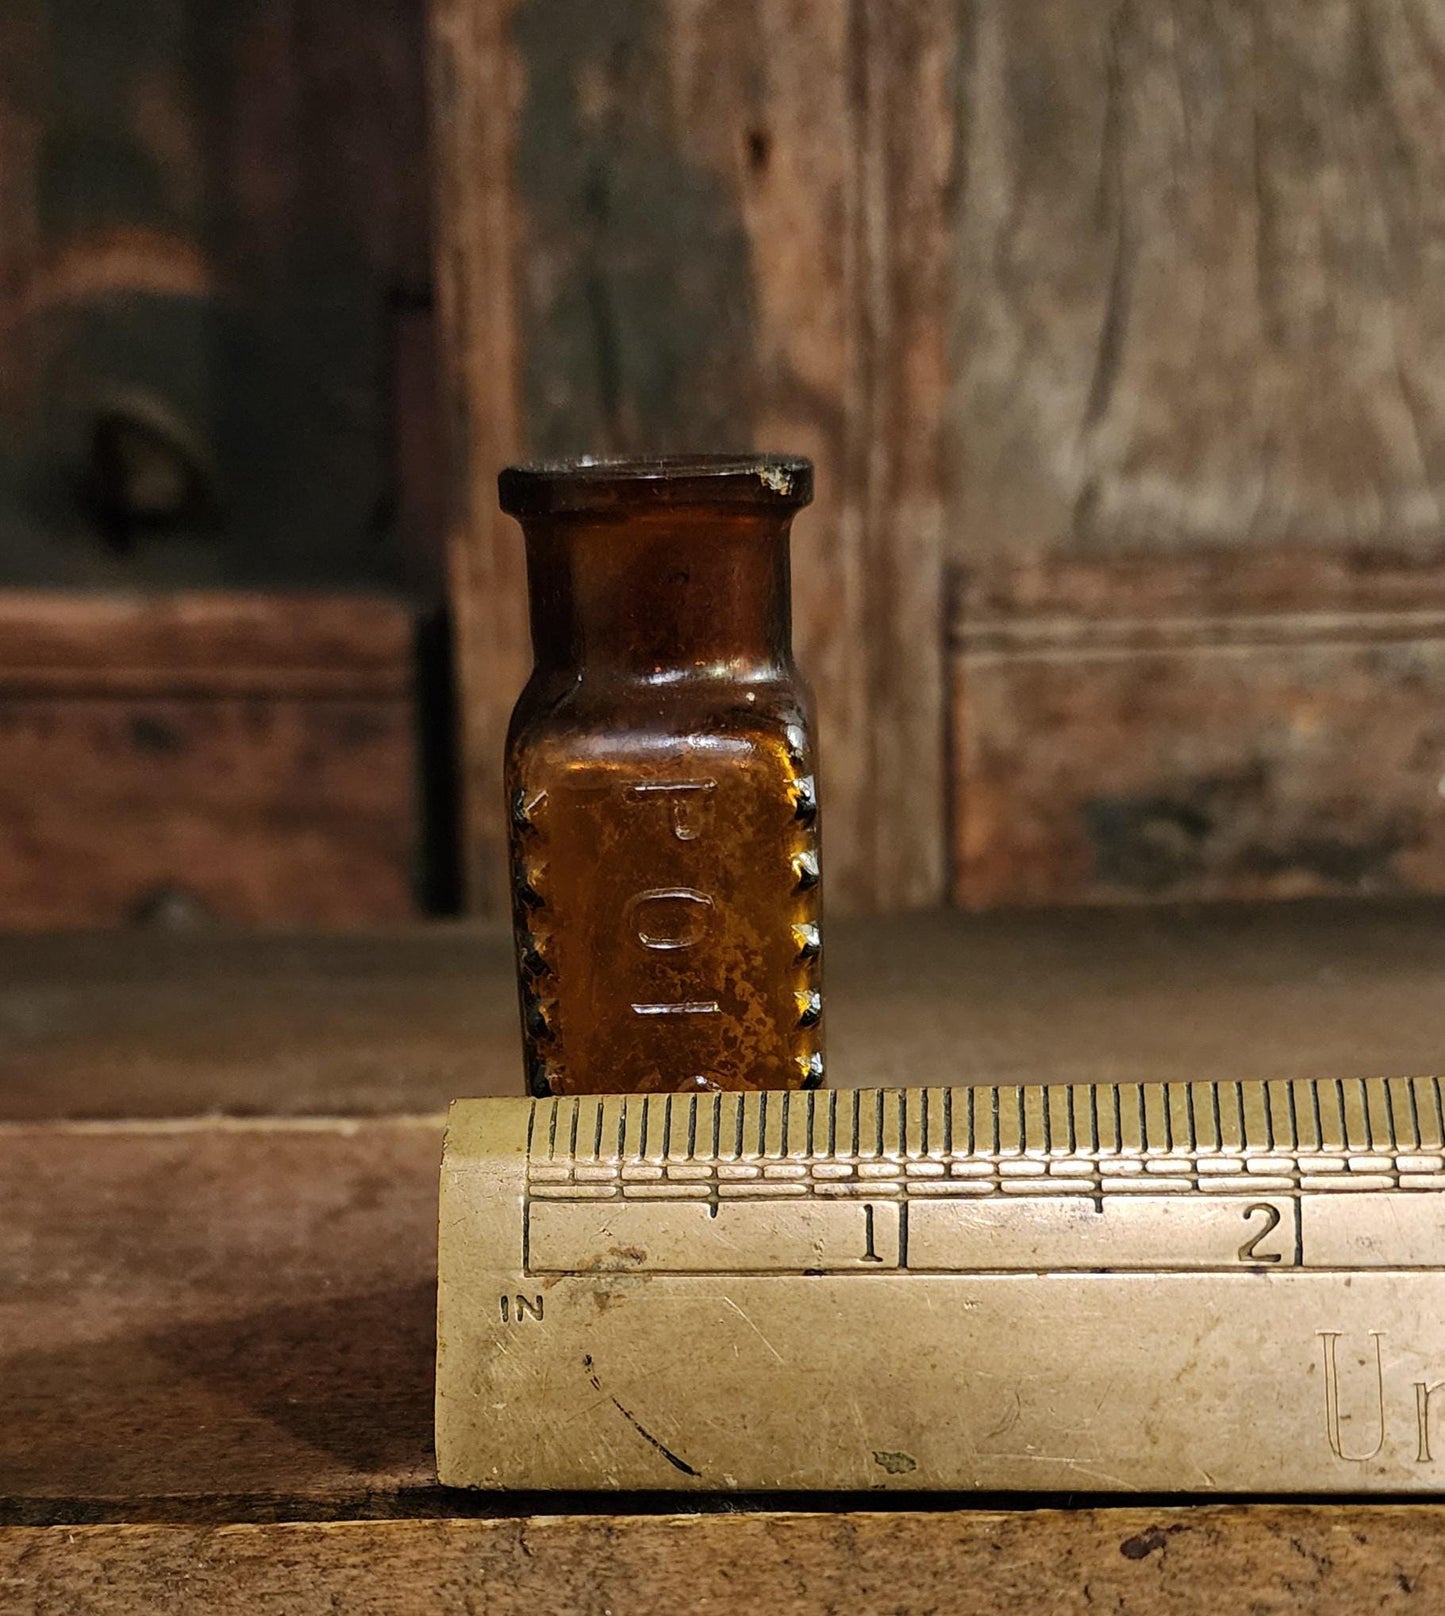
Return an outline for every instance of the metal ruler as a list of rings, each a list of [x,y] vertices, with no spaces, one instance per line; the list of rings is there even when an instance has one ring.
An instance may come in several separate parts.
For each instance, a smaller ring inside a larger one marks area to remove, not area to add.
[[[1438,1078],[1250,1083],[1220,1082],[458,1101],[451,1112],[441,1187],[437,1450],[442,1482],[493,1488],[764,1490],[941,1489],[1305,1493],[1436,1490],[1445,1478],[1445,1112]]]

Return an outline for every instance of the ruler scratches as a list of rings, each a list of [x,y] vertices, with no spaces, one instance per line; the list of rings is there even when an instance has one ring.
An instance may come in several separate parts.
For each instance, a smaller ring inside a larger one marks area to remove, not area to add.
[[[1445,1099],[1438,1077],[1121,1084],[459,1100],[450,1118],[441,1188],[437,1454],[444,1482],[494,1487],[870,1488],[900,1480],[905,1487],[1224,1492],[1445,1492]]]

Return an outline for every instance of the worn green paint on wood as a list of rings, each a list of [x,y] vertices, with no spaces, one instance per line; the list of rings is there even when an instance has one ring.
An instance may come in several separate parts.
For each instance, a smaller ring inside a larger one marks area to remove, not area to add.
[[[428,276],[422,82],[423,8],[367,0],[0,0],[0,140],[7,182],[0,197],[0,585],[143,587],[397,585],[408,572],[398,527],[393,390],[403,314]],[[124,475],[107,483],[102,446],[115,425],[127,443],[148,437],[179,483],[201,491],[166,511],[136,510]]]
[[[750,441],[755,301],[749,247],[736,193],[725,175],[688,150],[687,109],[677,106],[669,76],[670,8],[653,0],[522,0],[513,27],[526,87],[518,134],[517,179],[525,220],[518,273],[527,436],[533,452],[677,450],[742,446]]]

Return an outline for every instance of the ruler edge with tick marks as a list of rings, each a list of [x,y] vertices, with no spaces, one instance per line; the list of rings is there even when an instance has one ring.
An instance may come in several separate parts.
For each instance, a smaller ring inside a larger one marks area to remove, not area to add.
[[[533,1162],[627,1160],[664,1164],[696,1159],[698,1137],[713,1143],[703,1155],[736,1160],[838,1155],[859,1158],[990,1157],[1051,1160],[1085,1154],[1148,1159],[1203,1155],[1272,1157],[1306,1152],[1359,1157],[1437,1155],[1445,1150],[1445,1094],[1438,1076],[1271,1080],[1231,1080],[770,1091],[740,1093],[553,1097],[529,1102],[528,1155]],[[819,1143],[819,1113],[825,1113],[826,1147]],[[581,1125],[584,1108],[596,1118],[591,1128]]]
[[[892,1284],[1006,1278],[1011,1305],[1038,1306],[1042,1284],[1082,1276],[1119,1283],[1163,1285],[1192,1307],[1204,1281],[1238,1282],[1234,1262],[1034,1264],[913,1266],[908,1250],[908,1206],[923,1205],[934,1224],[951,1222],[947,1206],[988,1206],[1026,1226],[1040,1207],[1073,1230],[1086,1210],[1127,1209],[1151,1221],[1165,1208],[1187,1236],[1202,1209],[1254,1196],[1295,1205],[1295,1255],[1286,1272],[1279,1254],[1261,1256],[1248,1270],[1275,1288],[1308,1277],[1316,1288],[1358,1282],[1409,1322],[1408,1297],[1425,1296],[1445,1335],[1445,1252],[1436,1255],[1445,1184],[1445,1096],[1439,1078],[1423,1077],[1141,1084],[978,1085],[950,1088],[463,1101],[454,1106],[443,1185],[442,1279],[438,1365],[438,1443],[443,1479],[483,1486],[563,1485],[517,1466],[479,1467],[448,1418],[477,1388],[476,1372],[461,1361],[500,1285],[542,1285],[636,1305],[650,1280],[702,1287],[718,1301],[758,1280],[837,1279],[848,1267]],[[686,1221],[695,1235],[725,1206],[735,1250],[738,1228],[786,1233],[806,1206],[835,1206],[852,1201],[895,1205],[901,1230],[885,1264],[808,1267],[785,1255],[758,1266],[667,1265],[627,1274],[532,1260],[531,1218],[571,1202],[591,1230],[632,1218]],[[1358,1261],[1349,1254],[1350,1227],[1362,1213],[1396,1213],[1406,1205],[1428,1209],[1428,1238],[1410,1260]],[[1301,1260],[1298,1209],[1305,1203],[1332,1208],[1335,1258],[1310,1265]],[[1302,1474],[1287,1491],[1371,1490],[1371,1473]],[[583,1464],[570,1486],[665,1486],[668,1478],[620,1479],[603,1463],[593,1476]],[[535,1401],[509,1410],[545,1432],[549,1409]],[[449,1206],[464,1228],[465,1256],[447,1236]],[[1411,1473],[1387,1490],[1424,1489],[1434,1478]],[[914,1485],[952,1487],[960,1482],[921,1476]],[[770,1487],[761,1473],[737,1484]],[[1427,1425],[1434,1379],[1424,1384]],[[535,1335],[526,1350],[546,1353]]]

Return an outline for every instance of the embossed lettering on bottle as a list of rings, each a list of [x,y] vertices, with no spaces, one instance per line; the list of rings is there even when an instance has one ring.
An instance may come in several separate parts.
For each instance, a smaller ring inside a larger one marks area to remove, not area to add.
[[[516,934],[529,1085],[534,1093],[797,1087],[822,1082],[818,813],[805,686],[792,661],[788,615],[788,527],[812,489],[807,463],[757,457],[512,468],[501,479],[503,507],[522,519],[526,535],[536,668],[513,716],[507,756]]]

